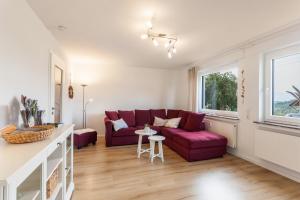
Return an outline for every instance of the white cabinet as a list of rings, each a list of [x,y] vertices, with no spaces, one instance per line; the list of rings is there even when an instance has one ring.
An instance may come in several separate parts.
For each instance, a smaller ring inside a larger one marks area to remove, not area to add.
[[[49,139],[35,143],[21,144],[16,145],[8,144],[0,138],[0,200],[69,200],[74,189],[73,174],[73,125],[63,125],[55,130],[53,134]],[[52,186],[51,195],[49,192],[48,182],[50,182],[51,177],[55,177],[57,184],[53,184]]]

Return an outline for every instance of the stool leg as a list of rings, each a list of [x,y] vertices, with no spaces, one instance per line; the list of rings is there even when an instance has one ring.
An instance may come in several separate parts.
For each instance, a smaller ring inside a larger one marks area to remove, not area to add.
[[[152,141],[151,139],[150,144],[150,153],[151,163],[153,163],[154,157],[154,156],[155,150],[154,152],[155,148],[155,141]]]
[[[163,152],[162,141],[160,141],[158,142],[159,148],[159,155],[162,161],[163,163],[164,161],[164,157]]]
[[[138,144],[137,152],[138,156],[139,159],[140,157],[141,152],[142,140],[142,135],[139,135]]]

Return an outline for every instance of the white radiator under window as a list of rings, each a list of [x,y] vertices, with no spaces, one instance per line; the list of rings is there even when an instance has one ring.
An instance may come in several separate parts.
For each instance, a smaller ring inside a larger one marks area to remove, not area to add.
[[[237,144],[237,124],[231,122],[220,120],[211,119],[209,118],[210,119],[205,119],[204,121],[206,125],[206,129],[208,130],[219,134],[222,135],[227,138],[228,142],[228,146],[232,148],[236,148]]]
[[[300,137],[295,136],[281,133],[274,131],[257,127],[255,131],[255,155],[263,159],[274,163],[287,168],[295,171],[300,172]]]

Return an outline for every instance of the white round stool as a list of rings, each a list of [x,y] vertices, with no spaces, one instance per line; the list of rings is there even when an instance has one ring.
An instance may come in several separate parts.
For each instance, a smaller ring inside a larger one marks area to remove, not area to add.
[[[150,142],[150,158],[152,163],[155,157],[159,157],[162,161],[163,162],[164,162],[164,158],[163,151],[162,141],[166,139],[165,138],[164,136],[152,136],[148,137],[148,138]],[[155,154],[155,145],[156,141],[158,143],[159,151],[159,153],[157,154]]]

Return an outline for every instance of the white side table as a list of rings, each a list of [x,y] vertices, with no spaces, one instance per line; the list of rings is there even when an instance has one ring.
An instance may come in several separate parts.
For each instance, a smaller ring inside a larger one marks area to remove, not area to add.
[[[139,135],[138,143],[137,154],[139,159],[140,157],[141,154],[146,152],[150,152],[150,148],[148,149],[142,149],[142,137],[145,136],[151,136],[156,134],[157,133],[156,131],[151,129],[150,132],[146,132],[143,130],[139,130],[135,131],[135,134]]]
[[[164,162],[164,158],[163,151],[162,141],[166,139],[165,138],[164,136],[152,136],[148,137],[148,138],[150,142],[150,156],[152,164],[155,157],[159,157],[162,161],[163,162]],[[155,145],[156,141],[158,143],[159,151],[159,153],[157,154],[155,154]]]

